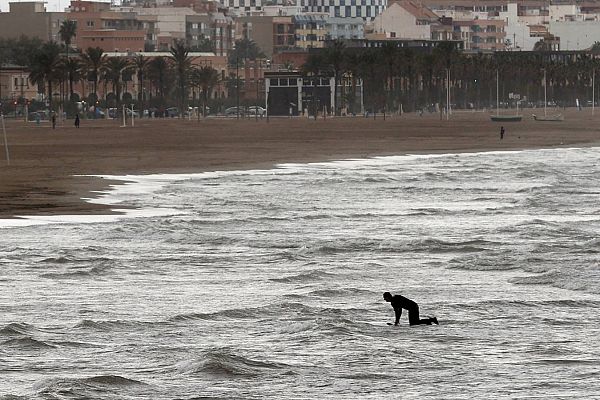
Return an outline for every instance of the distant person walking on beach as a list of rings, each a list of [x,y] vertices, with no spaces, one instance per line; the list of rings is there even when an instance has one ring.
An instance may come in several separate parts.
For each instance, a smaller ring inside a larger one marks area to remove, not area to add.
[[[76,114],[75,120],[74,124],[76,128],[79,128],[80,124],[80,119],[79,114]]]
[[[53,113],[51,119],[52,125],[52,129],[55,129],[56,125],[56,115],[57,114]]]
[[[424,319],[419,319],[419,308],[417,303],[407,298],[400,295],[393,295],[389,292],[385,292],[383,295],[384,300],[391,303],[395,313],[395,321],[394,325],[397,326],[399,322],[402,313],[402,309],[406,309],[408,312],[409,325],[418,325],[422,324],[431,325],[432,323],[439,325],[436,317]]]
[[[502,140],[504,136],[505,130],[503,126],[501,126],[500,133],[500,139]]]

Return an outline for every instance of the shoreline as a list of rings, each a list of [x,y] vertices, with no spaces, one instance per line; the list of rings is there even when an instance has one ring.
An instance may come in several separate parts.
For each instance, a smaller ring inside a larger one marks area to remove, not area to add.
[[[203,173],[201,172],[274,168],[277,164],[321,162],[357,158],[419,154],[463,153],[486,151],[505,151],[565,147],[587,147],[600,145],[600,134],[596,128],[596,119],[589,111],[565,110],[565,122],[537,122],[529,119],[519,123],[504,123],[490,122],[489,113],[458,112],[448,121],[439,119],[439,114],[393,116],[374,120],[361,117],[343,117],[314,120],[305,118],[273,118],[269,120],[208,118],[199,120],[171,119],[137,120],[134,127],[119,128],[121,121],[109,120],[82,120],[79,130],[69,121],[53,130],[47,125],[26,124],[21,121],[6,121],[11,163],[8,167],[3,156],[0,162],[0,218],[17,218],[21,216],[93,214],[115,214],[110,205],[91,203],[85,199],[96,198],[111,190],[111,185],[124,183],[93,177],[99,175],[123,176],[127,175]],[[500,141],[499,132],[501,124],[506,130],[505,138]]]

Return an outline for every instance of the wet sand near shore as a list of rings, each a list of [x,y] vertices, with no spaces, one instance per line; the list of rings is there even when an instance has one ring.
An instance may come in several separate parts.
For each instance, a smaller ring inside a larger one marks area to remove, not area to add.
[[[87,203],[82,198],[94,197],[94,191],[105,191],[114,183],[103,179],[78,175],[114,175],[164,173],[185,173],[222,170],[269,168],[278,163],[322,161],[413,153],[432,153],[507,150],[564,146],[584,146],[600,144],[600,109],[594,118],[589,108],[583,111],[566,110],[564,122],[536,122],[530,116],[533,110],[525,110],[523,122],[490,122],[489,113],[476,112],[455,112],[449,120],[440,120],[439,113],[420,116],[413,114],[383,118],[344,117],[313,120],[301,117],[260,119],[210,118],[198,120],[176,119],[135,120],[135,127],[120,127],[121,120],[82,120],[80,129],[76,129],[70,119],[53,130],[47,122],[39,124],[7,120],[6,125],[11,165],[6,164],[3,141],[0,137],[0,218],[31,215],[105,213],[110,211],[108,206]],[[506,129],[504,140],[500,140],[500,125]]]

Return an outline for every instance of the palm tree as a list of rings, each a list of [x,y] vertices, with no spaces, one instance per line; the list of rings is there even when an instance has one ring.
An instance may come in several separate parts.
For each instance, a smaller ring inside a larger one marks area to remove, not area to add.
[[[381,49],[380,56],[381,56],[383,65],[385,65],[386,69],[385,79],[386,81],[385,87],[387,92],[387,104],[386,108],[391,109],[391,97],[394,90],[394,73],[397,63],[396,61],[398,50],[395,44],[387,41]]]
[[[315,53],[308,55],[307,60],[303,66],[301,70],[303,76],[307,76],[312,77],[313,87],[312,105],[314,118],[317,119],[317,109],[318,105],[317,92],[317,86],[320,74],[321,76],[325,64],[325,60],[322,55]],[[267,99],[267,103],[268,105],[271,99]]]
[[[82,59],[87,69],[88,73],[88,81],[91,80],[93,81],[93,92],[97,100],[98,97],[97,94],[97,86],[99,79],[99,74],[107,58],[103,51],[99,46],[94,48],[90,47],[82,55]]]
[[[61,25],[59,30],[59,34],[61,39],[64,43],[66,48],[66,58],[69,59],[69,51],[72,40],[76,35],[77,27],[77,22],[73,20],[67,20],[69,19],[63,21]],[[68,76],[68,80],[71,84],[71,89],[70,93],[72,98],[73,91],[72,90],[72,83],[74,79],[71,69],[66,69]]]
[[[131,66],[126,58],[122,57],[111,57],[105,62],[103,69],[105,76],[106,81],[112,83],[112,87],[116,97],[116,106],[118,111],[120,104],[121,86],[121,82],[123,77],[123,73]]]
[[[29,78],[31,82],[44,88],[47,83],[48,91],[48,101],[49,107],[52,111],[52,83],[57,77],[56,73],[59,60],[60,47],[54,42],[48,42],[43,44],[39,50],[34,55],[30,67],[30,73]]]
[[[159,56],[154,58],[149,62],[148,67],[148,74],[151,80],[154,84],[156,93],[159,95],[160,101],[161,106],[164,106],[164,99],[169,71],[169,65],[166,61],[164,57]]]
[[[219,76],[218,71],[210,66],[202,66],[198,71],[198,80],[199,86],[202,90],[203,102],[203,116],[206,117],[206,109],[211,92],[214,87],[218,84],[219,80]]]
[[[334,97],[333,95],[334,102],[333,106],[335,115],[339,115],[337,100],[337,87],[343,72],[344,61],[345,57],[345,43],[341,40],[337,39],[326,49],[325,54],[325,58],[327,63],[330,67],[334,77]]]
[[[79,59],[71,58],[66,58],[61,60],[60,67],[65,71],[68,78],[69,86],[69,91],[71,102],[73,99],[74,92],[73,90],[74,82],[81,80],[81,73],[83,69],[83,64]]]
[[[76,35],[77,27],[77,22],[74,20],[64,20],[61,25],[59,30],[59,34],[61,39],[64,43],[66,47],[67,53],[68,58],[69,49],[73,39]]]
[[[174,65],[179,89],[181,112],[183,112],[187,95],[187,82],[189,77],[189,73],[191,69],[192,58],[189,55],[189,48],[183,40],[176,40],[174,44],[170,49],[171,56],[171,60]]]
[[[383,80],[378,79],[379,72],[378,67],[380,66],[376,51],[376,50],[369,49],[360,54],[358,71],[363,83],[369,90],[365,92],[367,96],[371,97],[371,106],[374,118],[375,118],[377,111],[377,106],[379,94],[383,92]]]
[[[144,91],[144,81],[146,73],[147,68],[150,61],[149,59],[140,54],[133,59],[133,65],[135,68],[137,74],[138,84],[138,100],[140,103],[140,110],[143,111],[144,109],[145,94]],[[144,113],[140,112],[140,116]]]

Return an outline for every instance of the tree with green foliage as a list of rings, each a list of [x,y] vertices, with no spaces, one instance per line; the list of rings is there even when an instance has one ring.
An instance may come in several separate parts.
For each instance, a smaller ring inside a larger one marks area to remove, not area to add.
[[[60,27],[59,31],[60,39],[64,42],[66,50],[66,56],[67,60],[69,59],[69,52],[72,40],[76,35],[77,29],[77,22],[74,20],[67,20],[69,19],[63,21]],[[70,84],[70,99],[72,102],[73,93],[72,84],[74,79],[73,72],[74,62],[68,63],[70,62],[66,61],[64,64],[67,75],[67,79]],[[69,66],[69,68],[65,67]]]
[[[187,86],[190,70],[191,72],[192,59],[189,55],[190,50],[183,40],[176,40],[170,50],[171,56],[170,58],[174,66],[179,91],[180,105],[180,111],[183,112],[186,106],[187,92]]]
[[[52,97],[53,93],[52,86],[53,81],[58,79],[57,75],[58,65],[60,61],[60,47],[54,42],[48,42],[43,44],[33,56],[30,66],[30,73],[29,78],[32,83],[36,84],[40,87],[45,87],[47,84],[48,92],[48,104],[50,109],[53,110],[53,101]]]
[[[80,59],[76,58],[63,58],[60,63],[59,66],[65,73],[68,79],[69,87],[69,91],[70,99],[72,100],[74,96],[74,82],[79,82],[82,78],[82,73],[84,69],[84,66]]]
[[[145,96],[145,92],[144,83],[150,59],[140,54],[136,56],[133,60],[133,66],[135,67],[135,71],[137,75],[138,83],[138,100],[140,104],[140,110],[144,111]],[[142,116],[143,112],[139,114]]]
[[[230,50],[228,56],[228,61],[230,66],[239,66],[244,64],[245,60],[253,60],[265,58],[267,57],[265,55],[255,42],[249,39],[242,39],[237,41],[236,39],[234,49]]]
[[[77,30],[77,22],[74,20],[67,20],[62,21],[59,31],[59,35],[61,39],[64,43],[67,51],[67,55],[68,57],[70,47],[72,43],[72,39],[76,36]]]
[[[203,116],[206,117],[206,109],[210,95],[210,94],[214,87],[218,84],[219,80],[219,76],[218,71],[210,66],[203,66],[197,70],[198,74],[198,80],[199,86],[202,90],[203,106]]]
[[[337,101],[337,91],[345,63],[345,59],[346,55],[345,50],[345,45],[343,41],[338,39],[334,41],[325,49],[324,58],[325,62],[328,66],[334,78],[334,97],[333,95],[334,102],[333,106],[335,115],[339,115],[340,112]]]
[[[104,64],[102,68],[104,74],[104,78],[107,82],[112,84],[112,90],[115,95],[116,101],[115,105],[118,111],[121,101],[121,83],[123,79],[123,74],[127,69],[131,68],[131,65],[127,59],[123,57],[109,57]]]
[[[97,92],[97,87],[100,76],[99,74],[105,63],[107,58],[103,51],[100,47],[89,47],[82,55],[81,57],[87,71],[87,80],[93,82],[93,91],[96,101],[98,97]]]
[[[148,75],[154,87],[156,93],[159,97],[161,106],[165,106],[165,98],[167,83],[169,79],[170,68],[169,64],[163,56],[159,56],[154,58],[149,62],[148,67]]]
[[[326,65],[326,61],[323,55],[318,53],[313,53],[308,56],[307,60],[301,69],[302,74],[308,77],[313,84],[312,103],[312,109],[315,120],[317,119],[318,106],[317,101],[317,92],[318,80],[319,78],[327,67]],[[268,98],[268,103],[270,101]]]

